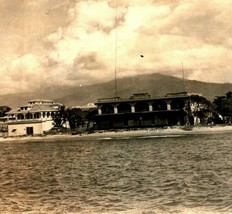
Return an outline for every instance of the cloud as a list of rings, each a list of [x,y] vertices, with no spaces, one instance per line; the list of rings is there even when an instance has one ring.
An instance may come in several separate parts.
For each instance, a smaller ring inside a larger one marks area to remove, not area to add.
[[[4,72],[5,76],[2,76],[1,81],[2,88],[6,89],[5,90],[5,93],[13,93],[28,90],[37,90],[41,87],[41,83],[45,81],[44,80],[45,75],[43,70],[40,65],[42,63],[33,55],[31,53],[20,58],[12,59],[1,68],[0,72]]]
[[[182,0],[147,0],[141,1],[117,0],[118,4],[116,8],[116,0],[106,0],[53,1],[43,0],[40,5],[37,1],[24,1],[24,6],[18,1],[10,6],[7,0],[3,5],[6,13],[12,14],[16,7],[21,8],[16,14],[16,22],[25,32],[16,33],[10,23],[13,19],[13,15],[9,16],[9,22],[5,29],[11,36],[10,41],[16,41],[12,47],[7,49],[5,54],[0,55],[0,59],[2,63],[1,74],[4,75],[5,91],[21,88],[26,91],[30,86],[41,85],[45,78],[48,85],[57,83],[69,85],[90,84],[112,79],[114,75],[115,65],[119,77],[144,73],[158,72],[182,77],[181,64],[184,64],[186,78],[214,82],[227,82],[231,81],[232,26],[230,22],[232,16],[231,1],[209,0],[194,0],[190,1]],[[27,19],[21,15],[22,9]],[[16,78],[22,86],[17,85]],[[7,41],[5,34],[3,41]],[[144,57],[140,57],[141,53]],[[26,81],[29,77],[30,81]]]

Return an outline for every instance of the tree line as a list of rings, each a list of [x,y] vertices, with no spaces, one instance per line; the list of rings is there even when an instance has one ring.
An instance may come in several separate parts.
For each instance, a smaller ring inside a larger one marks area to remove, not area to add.
[[[67,108],[64,106],[60,106],[57,112],[53,115],[54,125],[55,128],[62,128],[66,127],[72,130],[74,130],[81,127],[85,127],[85,129],[90,130],[91,128],[91,122],[92,124],[94,120],[94,116],[96,113],[96,109],[83,110],[79,108]]]

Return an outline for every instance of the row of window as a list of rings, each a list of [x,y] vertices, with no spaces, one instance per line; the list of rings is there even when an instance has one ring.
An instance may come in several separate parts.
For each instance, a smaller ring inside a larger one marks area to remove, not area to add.
[[[40,113],[39,112],[32,114],[33,113],[28,113],[24,115],[25,114],[19,114],[17,115],[17,119],[21,120],[26,119],[38,119],[42,117],[42,118],[46,118],[51,117],[54,115],[54,112],[44,112]]]
[[[117,109],[118,113],[128,113],[132,112],[131,107],[132,109],[132,104],[128,103],[121,103],[117,105]],[[137,102],[137,103],[133,105],[135,110],[135,112],[140,112],[149,111],[149,104],[146,102]],[[166,102],[161,100],[154,103],[152,103],[152,109],[153,111],[162,110],[166,110],[168,109],[167,104]],[[170,102],[170,108],[174,110],[175,109],[183,109],[185,105],[185,102],[182,100],[174,100]],[[103,114],[107,114],[114,113],[114,108],[113,104],[104,104],[101,108],[101,110]]]

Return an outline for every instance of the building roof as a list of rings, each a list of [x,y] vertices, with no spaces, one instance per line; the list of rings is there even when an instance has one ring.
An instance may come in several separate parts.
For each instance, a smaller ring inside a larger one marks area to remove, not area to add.
[[[131,102],[148,101],[159,100],[163,100],[179,98],[188,98],[190,95],[186,92],[181,92],[179,93],[169,93],[164,96],[160,96],[152,97],[147,93],[140,93],[134,94],[129,98],[125,99],[118,97],[110,98],[106,98],[98,99],[98,101],[94,104],[98,105],[110,103],[114,103]]]
[[[29,113],[44,112],[53,112],[58,110],[53,107],[49,105],[37,104],[34,105],[30,108],[32,109],[24,110],[19,109],[21,108],[15,109],[14,109],[6,113],[6,114],[10,115],[11,114],[25,114]]]
[[[84,110],[92,109],[96,109],[98,107],[93,103],[89,103],[81,106],[74,106],[71,108],[76,108]]]
[[[25,114],[29,113],[44,112],[53,112],[58,110],[57,106],[62,106],[62,104],[54,102],[51,100],[36,99],[28,102],[28,104],[24,105],[23,105],[20,107],[12,110],[6,113],[7,115],[16,114]]]
[[[51,101],[53,100],[39,99],[33,99],[35,100],[30,100],[27,105],[24,106],[28,106],[29,105],[30,106],[34,104],[38,104],[51,105],[55,105],[53,106],[57,105],[55,106],[59,105],[57,106],[63,106],[63,104],[57,102]]]
[[[54,101],[45,99],[36,99],[28,101],[31,102],[43,102],[50,103],[54,103]]]
[[[24,111],[20,111],[20,109],[18,107],[17,109],[13,109],[8,112],[6,112],[7,115],[12,114],[16,114]],[[25,111],[23,112],[27,112],[29,111]]]
[[[31,109],[28,111],[32,113],[39,112],[45,112],[56,111],[58,110],[53,107],[49,105],[38,104],[34,104],[36,105],[33,105]]]

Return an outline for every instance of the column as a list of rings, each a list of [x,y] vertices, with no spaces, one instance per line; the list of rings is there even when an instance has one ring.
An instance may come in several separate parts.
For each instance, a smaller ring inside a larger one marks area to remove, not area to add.
[[[149,112],[152,112],[153,110],[153,108],[152,103],[149,103]]]
[[[117,114],[118,113],[118,109],[117,106],[119,105],[114,105],[114,114]]]
[[[98,109],[98,115],[102,115],[102,111],[100,106]]]
[[[131,113],[135,113],[135,108],[134,104],[131,104]]]
[[[171,110],[171,101],[166,101],[167,105],[167,110]]]

